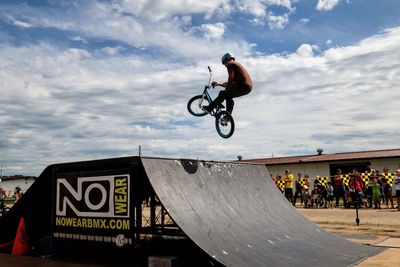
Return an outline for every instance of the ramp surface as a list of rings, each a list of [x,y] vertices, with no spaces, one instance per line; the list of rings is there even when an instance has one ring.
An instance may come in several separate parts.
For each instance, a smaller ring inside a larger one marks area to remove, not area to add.
[[[226,266],[250,266],[254,267],[279,266],[350,266],[372,255],[379,253],[382,249],[360,245],[331,234],[327,232],[302,216],[284,197],[276,188],[271,179],[265,166],[257,165],[179,160],[142,158],[142,162],[149,179],[157,195],[170,215],[183,231],[201,248],[218,261]]]

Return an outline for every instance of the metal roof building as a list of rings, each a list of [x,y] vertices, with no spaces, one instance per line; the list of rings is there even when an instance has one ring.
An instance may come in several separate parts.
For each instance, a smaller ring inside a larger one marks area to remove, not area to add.
[[[324,154],[319,149],[319,153],[314,155],[308,155],[284,157],[277,157],[265,158],[242,160],[242,162],[247,162],[265,164],[272,175],[283,175],[286,169],[288,169],[294,174],[300,173],[305,174],[309,174],[311,178],[317,176],[331,176],[335,174],[337,169],[341,169],[344,174],[350,172],[356,167],[360,172],[364,172],[369,164],[371,168],[381,171],[384,167],[388,167],[391,173],[400,168],[400,148],[398,149],[376,150],[340,153]]]

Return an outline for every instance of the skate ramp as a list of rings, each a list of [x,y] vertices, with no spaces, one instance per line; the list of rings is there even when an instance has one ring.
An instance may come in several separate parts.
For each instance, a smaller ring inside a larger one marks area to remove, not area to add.
[[[142,158],[142,162],[149,180],[162,203],[172,218],[188,237],[213,258],[226,266],[250,266],[254,267],[279,266],[350,266],[357,263],[370,256],[378,253],[383,250],[377,248],[356,244],[329,233],[305,218],[287,201],[273,183],[265,166],[247,164],[164,159]]]

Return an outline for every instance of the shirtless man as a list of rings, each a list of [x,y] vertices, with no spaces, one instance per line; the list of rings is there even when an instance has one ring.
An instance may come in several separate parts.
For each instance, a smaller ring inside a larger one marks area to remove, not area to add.
[[[213,87],[218,86],[224,87],[226,89],[220,91],[218,97],[208,106],[204,106],[203,109],[210,114],[212,110],[226,100],[226,111],[232,114],[234,103],[233,98],[238,97],[249,94],[252,90],[253,84],[250,76],[246,69],[240,63],[235,60],[234,56],[230,52],[223,55],[221,60],[223,65],[225,65],[228,71],[228,81],[221,83],[215,81],[211,82]]]

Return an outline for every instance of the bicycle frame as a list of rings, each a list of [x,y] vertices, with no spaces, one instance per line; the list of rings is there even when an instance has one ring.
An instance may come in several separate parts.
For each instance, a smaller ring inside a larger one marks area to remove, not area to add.
[[[205,99],[207,99],[210,104],[213,100],[208,91],[212,86],[211,85],[212,71],[210,67],[211,66],[208,66],[209,74],[209,80],[207,85],[205,85],[205,87],[203,91],[202,96],[203,96],[201,101],[199,102],[199,106],[201,107],[204,100]],[[211,114],[213,116],[220,111],[221,107],[219,105],[217,108],[216,106],[216,111]]]
[[[220,136],[224,138],[228,138],[232,136],[235,127],[234,121],[230,113],[226,111],[224,105],[221,103],[216,106],[211,112],[206,111],[203,107],[203,102],[206,99],[207,104],[212,104],[213,100],[208,90],[213,87],[211,82],[212,72],[210,67],[208,66],[210,77],[209,75],[209,80],[207,85],[205,85],[204,89],[201,95],[195,95],[188,101],[187,106],[188,111],[194,116],[198,117],[202,117],[207,115],[208,113],[215,118],[215,125],[217,132]]]
[[[202,95],[203,97],[199,104],[201,105],[204,99],[207,99],[209,102],[210,104],[212,101],[212,99],[208,91],[209,88],[210,90],[210,86],[208,85],[206,85],[203,91]]]

